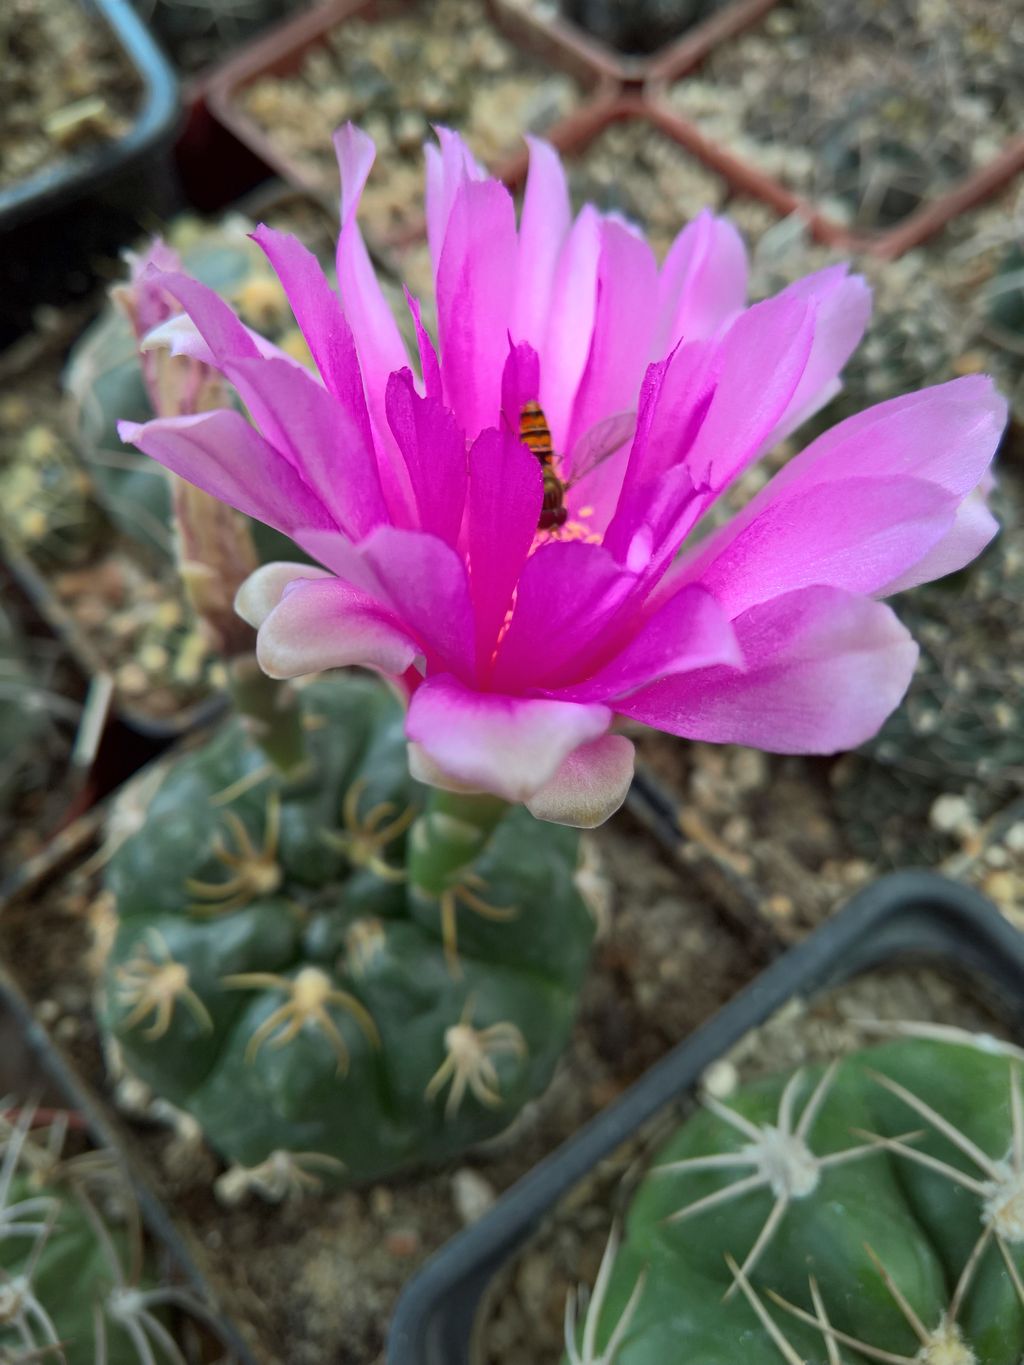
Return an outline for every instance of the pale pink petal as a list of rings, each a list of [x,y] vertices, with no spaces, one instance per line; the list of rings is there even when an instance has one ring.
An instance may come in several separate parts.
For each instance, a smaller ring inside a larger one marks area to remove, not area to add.
[[[477,161],[459,134],[441,125],[434,125],[439,147],[428,143],[424,149],[426,161],[426,212],[428,245],[436,274],[453,205],[459,188],[467,181],[484,181],[488,174]]]
[[[443,676],[429,677],[412,696],[406,723],[407,737],[419,744],[441,771],[460,782],[516,802],[529,799],[554,777],[565,758],[580,745],[605,733],[612,718],[608,707],[476,692],[465,687],[454,678]]]
[[[620,808],[626,797],[633,775],[635,751],[632,742],[620,735],[607,734],[578,747],[565,759],[556,773],[526,804],[534,818],[578,828],[592,829],[602,824]]]
[[[808,303],[814,311],[814,338],[803,373],[786,410],[769,439],[770,443],[781,440],[828,401],[838,389],[838,376],[852,353],[860,342],[870,317],[872,301],[870,289],[862,277],[848,275],[847,265],[837,265],[800,279],[781,292],[777,297]]]
[[[649,686],[616,703],[617,711],[674,734],[714,742],[747,744],[772,752],[828,754],[852,748],[872,737],[904,696],[914,670],[918,648],[887,606],[825,586],[801,589],[751,609],[733,622],[745,659],[745,671],[720,667],[679,675]]]
[[[542,345],[535,342],[541,358],[541,399],[557,448],[566,449],[573,403],[588,357],[597,301],[597,280],[600,245],[601,217],[592,205],[584,205],[562,246],[555,271],[551,297],[552,301]]]
[[[258,630],[257,659],[270,678],[291,678],[335,667],[360,666],[398,676],[411,666],[418,652],[415,643],[404,633],[396,619],[369,596],[334,578],[294,579]]]
[[[985,502],[983,493],[978,489],[969,494],[957,510],[953,524],[949,531],[937,544],[906,572],[877,590],[876,595],[887,596],[958,571],[975,559],[986,548],[1000,527]]]
[[[608,414],[633,407],[650,346],[651,315],[643,300],[653,300],[657,289],[657,263],[648,243],[616,222],[605,220],[600,227],[600,249],[597,274],[597,295],[587,359],[573,403],[566,449],[570,448],[593,424]]]
[[[291,536],[300,527],[333,529],[337,526],[330,511],[287,459],[263,438],[236,410],[216,410],[199,414],[156,420],[143,424],[120,422],[117,429],[123,442],[134,445],[179,476],[240,511]]]
[[[558,256],[569,230],[571,218],[567,183],[560,157],[551,145],[541,139],[527,136],[530,158],[519,231],[520,250],[518,284],[511,319],[511,330],[514,340],[541,343],[552,309],[552,292]]]
[[[330,579],[334,577],[326,571],[312,565],[292,562],[273,562],[261,566],[246,578],[239,589],[234,604],[237,614],[250,625],[258,629],[280,601],[286,589],[295,581],[309,579]]]
[[[543,482],[539,463],[510,431],[484,430],[470,451],[467,543],[471,588],[476,626],[478,668],[482,678],[489,672],[499,630],[512,603],[512,596],[535,535],[543,497]]]
[[[500,408],[501,378],[508,347],[508,327],[515,286],[517,246],[513,202],[506,188],[496,181],[466,181],[457,191],[448,223],[437,274],[438,335],[445,397],[471,441],[483,428],[496,424]]]
[[[172,356],[184,356],[211,367],[218,368],[218,363],[212,350],[191,318],[186,313],[178,313],[147,332],[139,341],[139,350],[144,353],[165,348]],[[293,356],[248,327],[244,327],[244,331],[260,356],[269,359],[283,360],[299,368],[305,368],[302,361]]]
[[[513,615],[495,660],[492,686],[515,693],[530,687],[547,689],[565,686],[589,675],[601,658],[608,627],[614,624],[616,609],[630,596],[636,577],[624,570],[601,546],[569,541],[544,544],[528,559],[519,578]]]
[[[225,374],[239,391],[260,429],[290,460],[319,495],[345,533],[358,540],[374,527],[388,521],[388,511],[383,498],[375,450],[366,444],[365,431],[329,392],[305,373],[277,361],[257,360],[234,361],[225,367]]]
[[[636,631],[634,617],[631,634],[607,663],[580,683],[571,685],[558,694],[577,701],[608,701],[667,676],[720,664],[741,668],[743,659],[731,622],[715,598],[701,587],[691,585],[682,588],[657,608]]]
[[[698,549],[685,574],[713,592],[731,617],[754,605],[798,588],[819,584],[864,594],[876,593],[934,548],[951,527],[957,506],[956,496],[925,480],[903,477],[850,477],[784,491],[778,498],[764,500],[756,517],[742,519],[736,529],[729,524]]]
[[[478,786],[459,781],[443,771],[419,744],[409,741],[407,745],[407,756],[410,775],[415,781],[447,791],[465,794],[479,794],[482,789]]]
[[[160,274],[159,285],[177,300],[195,324],[209,349],[210,362],[220,369],[231,360],[259,357],[260,351],[254,338],[225,301],[213,290],[189,276],[180,273]]]
[[[657,318],[650,359],[660,359],[682,341],[690,342],[710,337],[746,305],[749,270],[746,249],[738,232],[729,221],[704,210],[680,232],[666,256],[659,278],[657,302]]]
[[[433,343],[422,321],[419,301],[405,288],[404,293],[413,321],[417,337],[421,376],[425,396],[441,401],[443,393],[439,362]]]
[[[451,413],[438,399],[417,395],[412,373],[406,369],[390,376],[387,388],[387,413],[390,427],[404,458],[418,514],[417,526],[454,546],[461,526],[468,478],[465,436]]]

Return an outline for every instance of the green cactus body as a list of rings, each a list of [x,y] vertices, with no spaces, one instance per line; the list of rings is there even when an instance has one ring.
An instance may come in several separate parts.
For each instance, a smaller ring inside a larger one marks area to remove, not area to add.
[[[153,417],[139,359],[137,342],[127,319],[111,301],[71,351],[64,384],[73,401],[73,427],[76,445],[89,470],[103,509],[120,532],[167,557],[173,552],[170,482],[165,471],[152,460],[118,439],[118,420],[145,422]],[[243,320],[301,360],[309,357],[281,287],[258,246],[246,236],[250,226],[241,217],[213,227],[202,227],[187,219],[171,230],[168,243],[179,250],[183,269],[235,304]],[[305,558],[289,540],[272,529],[253,521],[252,530],[262,560]]]
[[[568,1337],[572,1365],[663,1365],[674,1361],[714,1365],[862,1365],[871,1359],[893,1365],[1020,1365],[1024,1344],[1024,1123],[1018,1062],[983,1038],[974,1045],[914,1038],[869,1050],[827,1070],[816,1069],[750,1084],[724,1104],[710,1100],[660,1149],[630,1208],[622,1251],[600,1296],[598,1329],[582,1352],[572,1331]]]
[[[576,887],[576,832],[534,821],[523,809],[425,791],[409,779],[400,705],[386,688],[366,675],[334,673],[300,690],[302,718],[314,763],[290,783],[282,779],[237,720],[171,768],[146,810],[145,823],[112,856],[106,880],[117,908],[103,980],[102,1019],[132,1071],[164,1098],[193,1114],[222,1156],[269,1186],[332,1175],[350,1179],[377,1177],[415,1162],[440,1160],[499,1131],[547,1083],[566,1039],[593,932],[593,921]]]

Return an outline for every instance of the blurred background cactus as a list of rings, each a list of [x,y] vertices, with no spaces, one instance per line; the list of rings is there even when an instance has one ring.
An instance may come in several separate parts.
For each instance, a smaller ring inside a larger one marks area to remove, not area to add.
[[[417,787],[408,776],[401,707],[388,690],[369,676],[349,673],[323,677],[297,693],[308,760],[285,777],[260,747],[241,718],[170,768],[132,834],[109,860],[97,927],[103,955],[101,1019],[114,1056],[165,1100],[191,1113],[231,1168],[218,1188],[229,1199],[252,1187],[279,1197],[323,1180],[363,1179],[450,1156],[506,1127],[525,1102],[545,1088],[567,1039],[595,925],[576,883],[578,834],[487,798],[461,798]]]
[[[127,1176],[112,1154],[85,1147],[72,1114],[14,1107],[6,1100],[0,1118],[0,1352],[9,1362],[52,1362],[56,1365],[153,1365],[158,1358],[170,1365],[187,1365],[197,1358],[187,1346],[187,1335],[208,1319],[207,1309],[190,1291],[163,1281],[144,1237],[140,1215]]]
[[[948,1030],[930,1030],[949,1037],[912,1037],[863,1052],[838,1063],[752,1083],[723,1101],[711,1097],[661,1148],[632,1202],[621,1252],[612,1242],[587,1315],[578,1327],[575,1300],[570,1301],[566,1332],[570,1365],[661,1365],[668,1360],[699,1360],[702,1365],[735,1365],[741,1340],[744,1365],[848,1365],[870,1359],[897,1365],[1017,1365],[1024,1349],[1024,1126],[1019,1049]]]

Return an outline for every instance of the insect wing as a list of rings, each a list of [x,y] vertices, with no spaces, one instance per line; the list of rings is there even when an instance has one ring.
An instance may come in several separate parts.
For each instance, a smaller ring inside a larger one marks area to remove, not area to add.
[[[632,439],[636,427],[637,411],[625,411],[613,415],[594,424],[576,443],[567,462],[569,472],[565,487],[573,487]]]

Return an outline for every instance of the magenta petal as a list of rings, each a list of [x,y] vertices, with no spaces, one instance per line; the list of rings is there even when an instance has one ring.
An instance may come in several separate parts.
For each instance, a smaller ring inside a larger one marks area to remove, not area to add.
[[[342,406],[359,431],[365,445],[373,446],[360,369],[353,336],[337,295],[331,287],[316,257],[295,237],[260,225],[251,235],[265,253],[281,281],[298,324],[326,386]]]
[[[514,338],[538,343],[542,340],[551,313],[553,284],[559,253],[570,226],[571,218],[567,183],[560,157],[553,147],[543,140],[527,136],[530,158],[519,231],[520,250],[518,283],[511,321],[511,331]]]
[[[417,338],[421,374],[426,397],[441,401],[443,393],[439,362],[433,343],[422,321],[419,301],[405,288],[405,298],[412,317]]]
[[[714,363],[717,380],[706,414],[686,459],[694,481],[717,491],[729,485],[760,452],[789,407],[807,365],[814,336],[814,309],[799,299],[781,296],[753,306],[741,315],[724,336]]]
[[[228,364],[224,373],[235,384],[263,433],[287,455],[332,512],[341,528],[353,539],[359,539],[387,519],[375,451],[365,440],[365,432],[330,393],[307,374],[277,361],[245,360]]]
[[[470,690],[451,677],[437,675],[420,686],[411,699],[406,725],[407,736],[419,745],[442,772],[467,785],[516,802],[531,798],[554,777],[565,758],[579,746],[604,734],[612,718],[608,707],[538,699],[528,699]]]
[[[979,484],[993,457],[1007,420],[1007,405],[988,376],[969,376],[889,400],[848,418],[819,437],[776,475],[771,484],[777,490],[791,485],[838,477],[854,471],[863,476],[906,475],[931,481],[962,497]]]
[[[578,701],[604,700],[612,704],[614,699],[670,675],[718,665],[742,667],[743,659],[732,625],[719,603],[700,586],[689,585],[676,592],[658,608],[612,659],[583,682],[566,688],[564,695]]]
[[[506,359],[502,377],[501,400],[502,417],[507,429],[518,437],[520,418],[523,407],[527,402],[538,400],[540,389],[540,378],[539,358],[533,347],[525,343],[511,345]]]
[[[333,576],[324,570],[308,564],[278,561],[262,565],[247,577],[237,592],[234,604],[236,613],[257,630],[278,604],[289,586],[298,580],[309,579],[329,579]]]
[[[541,466],[512,433],[491,428],[480,434],[470,451],[467,538],[471,590],[475,615],[478,667],[482,675],[489,671],[500,628],[512,603],[513,593],[534,539],[543,497]]]
[[[550,311],[542,345],[538,345],[541,361],[541,401],[558,448],[566,450],[573,402],[588,358],[597,302],[597,281],[601,244],[601,217],[592,205],[584,205],[559,252],[552,286]]]
[[[914,670],[918,648],[888,607],[829,587],[803,588],[750,609],[733,623],[745,658],[745,671],[719,667],[673,677],[643,689],[615,704],[618,711],[670,733],[713,742],[747,744],[772,752],[830,754],[859,745],[874,735],[905,694]]]
[[[956,509],[956,496],[925,480],[902,477],[880,478],[849,477],[786,491],[775,500],[766,500],[754,518],[740,516],[735,533],[729,524],[710,540],[706,549],[699,546],[695,563],[687,566],[686,577],[698,580],[715,595],[732,618],[756,604],[798,588],[821,584],[867,595],[877,592],[929,552],[951,527]]]
[[[807,362],[795,391],[771,439],[782,439],[828,401],[838,389],[838,376],[862,337],[871,313],[871,291],[862,277],[848,275],[846,265],[837,265],[800,279],[783,291],[777,298],[807,302],[814,310],[814,336]]]
[[[259,357],[260,351],[254,339],[229,306],[211,289],[185,274],[167,274],[160,277],[160,285],[178,301],[195,324],[209,349],[213,364],[222,369],[229,361]]]
[[[563,762],[556,773],[526,804],[534,818],[579,828],[590,829],[600,826],[619,809],[626,798],[633,775],[635,752],[633,743],[621,735],[607,734],[578,747]]]
[[[740,235],[731,223],[704,210],[680,232],[669,251],[662,266],[658,289],[658,316],[651,358],[661,358],[681,341],[690,342],[710,337],[745,306],[748,286],[748,265],[746,249]]]
[[[234,508],[291,536],[299,527],[336,528],[331,512],[291,464],[235,410],[217,410],[194,415],[150,421],[144,424],[120,422],[117,429],[123,442],[134,445],[176,474]]]
[[[459,134],[441,125],[436,125],[435,130],[439,144],[438,148],[428,143],[424,148],[426,163],[426,210],[428,245],[436,273],[443,247],[449,220],[458,190],[467,181],[484,181],[488,174],[478,163]]]
[[[348,123],[334,135],[342,186],[341,227],[337,247],[337,273],[339,293],[356,345],[372,418],[378,435],[387,431],[384,398],[387,375],[408,365],[408,356],[395,318],[385,299],[359,229],[356,215],[363,188],[375,156],[372,139]]]
[[[517,246],[512,198],[504,186],[495,181],[465,181],[457,191],[448,223],[437,274],[438,332],[445,397],[471,440],[498,420],[501,378],[508,347],[508,326],[515,283]]]
[[[543,545],[529,557],[519,578],[513,615],[495,662],[492,686],[515,693],[528,687],[549,689],[565,686],[590,674],[595,653],[599,656],[608,626],[614,623],[616,611],[628,597],[635,584],[635,576],[623,570],[601,546],[577,542],[554,542]]]
[[[657,264],[648,243],[616,221],[606,220],[601,223],[596,305],[587,359],[574,400],[566,448],[571,447],[594,423],[612,413],[632,408],[648,355],[652,320],[642,301],[655,298],[657,286]]]
[[[411,372],[407,369],[389,376],[386,403],[390,427],[404,458],[417,508],[419,528],[453,545],[458,537],[462,521],[468,476],[465,437],[454,417],[438,399],[417,395]]]
[[[358,665],[398,676],[412,665],[418,650],[393,617],[369,597],[335,578],[295,580],[259,628],[256,655],[263,670],[273,678],[291,678],[329,668]]]

